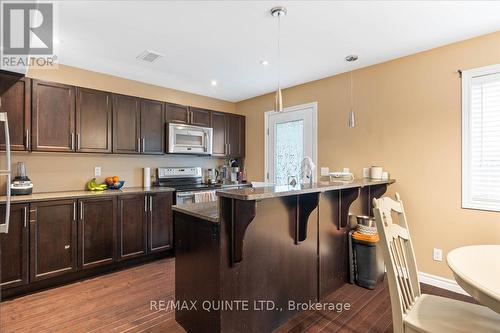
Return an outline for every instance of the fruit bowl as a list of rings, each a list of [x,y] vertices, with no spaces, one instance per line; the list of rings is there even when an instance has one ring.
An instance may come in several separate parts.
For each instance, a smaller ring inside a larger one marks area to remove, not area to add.
[[[122,180],[118,182],[113,184],[108,184],[108,189],[112,189],[117,190],[122,188],[125,182],[126,181]]]

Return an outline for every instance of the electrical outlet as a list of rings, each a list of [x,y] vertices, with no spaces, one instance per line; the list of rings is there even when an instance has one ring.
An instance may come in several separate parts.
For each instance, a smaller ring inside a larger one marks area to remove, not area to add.
[[[321,176],[328,176],[329,174],[329,167],[321,167],[320,174],[321,172]]]
[[[101,168],[100,166],[96,166],[94,172],[94,176],[96,177],[100,177],[101,175]]]
[[[443,261],[443,254],[442,249],[434,248],[433,251],[433,260],[436,261]]]

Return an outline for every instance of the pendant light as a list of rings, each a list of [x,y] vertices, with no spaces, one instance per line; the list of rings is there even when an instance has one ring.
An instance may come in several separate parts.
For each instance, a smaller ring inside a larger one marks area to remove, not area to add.
[[[274,107],[275,112],[283,112],[283,105],[282,94],[280,84],[280,74],[281,60],[280,62],[281,54],[280,46],[281,30],[281,16],[286,16],[288,10],[284,7],[273,7],[270,12],[272,16],[278,18],[278,38],[277,42],[278,58],[278,73],[277,90],[275,96],[275,109]]]
[[[350,128],[354,128],[355,126],[355,117],[353,104],[354,99],[353,94],[353,85],[352,70],[351,68],[350,75],[350,109],[348,117],[348,127]],[[350,55],[345,58],[347,62],[351,63],[359,59],[357,55]]]

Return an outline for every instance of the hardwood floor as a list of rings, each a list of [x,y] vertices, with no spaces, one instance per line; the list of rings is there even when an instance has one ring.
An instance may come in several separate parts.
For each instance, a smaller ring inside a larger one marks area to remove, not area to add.
[[[150,301],[171,300],[174,296],[174,259],[170,258],[91,279],[0,303],[0,333],[19,332],[51,332],[90,332],[94,333],[103,332],[185,332],[176,322],[172,311],[158,311],[150,309]],[[334,311],[303,311],[279,328],[274,332],[342,332],[359,333],[392,332],[389,293],[385,284],[372,291],[347,284],[327,297],[329,302],[351,303],[351,310],[338,313]],[[422,292],[471,301],[468,297],[429,286],[423,285]]]

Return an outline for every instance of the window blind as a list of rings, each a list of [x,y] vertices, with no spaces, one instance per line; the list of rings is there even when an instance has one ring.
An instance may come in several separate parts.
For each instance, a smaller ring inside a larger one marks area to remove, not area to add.
[[[475,71],[473,70],[462,78],[467,82],[463,82],[463,122],[463,207],[468,208],[495,210],[500,211],[500,69],[494,67],[487,71],[483,70]]]

